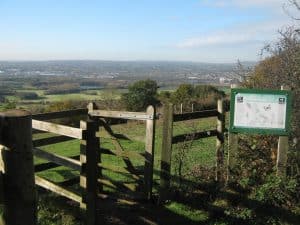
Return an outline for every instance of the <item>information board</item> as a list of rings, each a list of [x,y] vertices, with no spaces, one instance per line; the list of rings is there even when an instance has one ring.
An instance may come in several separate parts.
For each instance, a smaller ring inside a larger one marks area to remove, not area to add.
[[[284,135],[288,135],[289,129],[289,124],[291,104],[291,97],[289,91],[257,90],[259,89],[232,89],[231,94],[230,115],[230,131],[233,132],[269,134]]]

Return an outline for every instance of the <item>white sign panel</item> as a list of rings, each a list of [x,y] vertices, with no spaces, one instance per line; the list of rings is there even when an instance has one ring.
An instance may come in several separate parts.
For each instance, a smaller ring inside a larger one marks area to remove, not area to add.
[[[234,119],[233,124],[234,127],[256,128],[271,129],[285,129],[286,121],[287,99],[287,95],[273,94],[237,93],[235,97]]]

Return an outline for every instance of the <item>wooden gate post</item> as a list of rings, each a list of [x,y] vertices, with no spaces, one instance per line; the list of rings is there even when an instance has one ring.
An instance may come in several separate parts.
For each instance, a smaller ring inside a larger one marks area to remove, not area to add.
[[[277,159],[276,163],[276,167],[277,171],[276,172],[277,176],[279,176],[283,178],[286,176],[287,158],[287,157],[289,146],[288,136],[280,136],[278,142]],[[281,86],[281,90],[290,90],[290,88],[285,86]]]
[[[32,124],[31,115],[29,112],[21,110],[13,110],[0,113],[0,168],[3,175],[3,192],[4,212],[2,216],[3,223],[6,225],[35,225],[37,222],[37,202],[35,185],[34,174],[33,154],[32,147]]]
[[[227,171],[227,176],[226,181],[228,182],[234,172],[235,171],[233,171],[236,165],[238,150],[238,135],[234,133],[229,132],[228,135],[228,146]],[[238,88],[239,85],[237,84],[233,84],[232,83],[231,88]]]
[[[152,197],[153,176],[154,151],[155,137],[155,115],[156,117],[155,108],[152,106],[148,106],[147,111],[148,116],[152,117],[146,121],[146,132],[145,153],[145,173],[144,171],[145,188],[146,197],[149,201]]]
[[[81,129],[85,130],[84,140],[82,140],[81,147],[80,159],[82,166],[80,177],[80,185],[83,189],[82,198],[82,202],[81,207],[86,209],[86,225],[97,225],[97,204],[99,189],[98,179],[99,177],[99,168],[98,164],[100,161],[100,141],[96,134],[99,129],[98,122],[88,119],[86,122],[81,120],[80,125]]]
[[[224,103],[223,99],[219,99],[217,103],[218,118],[217,121],[217,132],[216,151],[216,178],[215,176],[216,181],[218,181],[222,180],[222,174],[221,174],[224,163],[224,138],[225,122]]]
[[[172,148],[173,126],[173,115],[174,111],[173,104],[166,104],[165,106],[164,104],[163,117],[163,137],[162,141],[161,158],[160,184],[160,190],[159,203],[161,203],[165,201],[168,197],[167,195],[168,195],[170,187],[171,173],[171,156]]]

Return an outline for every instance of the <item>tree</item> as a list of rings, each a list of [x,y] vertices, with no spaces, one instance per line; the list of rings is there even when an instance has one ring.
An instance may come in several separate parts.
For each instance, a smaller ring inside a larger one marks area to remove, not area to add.
[[[269,55],[257,65],[248,81],[244,85],[252,88],[259,88],[280,89],[281,85],[286,85],[291,88],[293,95],[292,124],[291,122],[292,130],[290,137],[290,149],[289,166],[292,168],[297,168],[290,170],[299,171],[300,165],[299,163],[300,157],[299,151],[300,147],[300,85],[300,34],[292,27],[280,32],[280,37],[278,41],[265,47],[263,51]],[[270,139],[266,141],[271,145],[275,140]]]
[[[144,111],[147,107],[149,105],[154,105],[158,103],[157,96],[157,91],[158,87],[157,82],[149,79],[145,80],[138,81],[129,86],[128,91],[128,93],[122,95],[122,101],[125,105],[127,110],[134,111]]]
[[[181,84],[173,94],[172,97],[172,102],[176,104],[189,104],[191,102],[194,92],[193,86],[190,84]]]

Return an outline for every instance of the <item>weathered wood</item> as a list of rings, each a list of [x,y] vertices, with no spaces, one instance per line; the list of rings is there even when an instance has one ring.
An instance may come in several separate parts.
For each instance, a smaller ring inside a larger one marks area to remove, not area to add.
[[[81,197],[78,195],[66,189],[47,180],[36,175],[35,178],[36,185],[37,185],[43,188],[51,191],[59,195],[67,198],[79,203],[81,202]]]
[[[80,171],[81,167],[81,165],[80,161],[69,158],[68,157],[60,156],[56,154],[47,152],[43,150],[37,148],[33,148],[33,152],[36,157],[42,158],[50,161],[55,163],[59,165],[68,167],[74,170]]]
[[[153,176],[153,172],[154,154],[155,133],[155,120],[150,119],[146,121],[146,130],[145,151],[145,157],[144,176],[145,184],[144,191],[147,199],[150,200],[152,197]],[[148,106],[147,111],[147,113],[150,117],[154,118],[156,113],[155,112],[155,108],[152,106]]]
[[[86,214],[86,225],[97,225],[97,217],[96,208],[97,196],[99,192],[99,186],[97,180],[100,174],[99,173],[98,163],[101,163],[100,156],[100,141],[98,137],[96,137],[96,133],[99,128],[98,123],[92,120],[88,119],[85,123],[81,121],[81,129],[86,129],[85,145],[81,145],[85,148],[85,158],[81,157],[82,166],[81,170],[80,183],[81,187],[85,184],[85,192]],[[83,180],[84,175],[87,181]]]
[[[183,114],[183,103],[181,103],[180,106],[180,114]]]
[[[171,160],[172,145],[173,129],[173,104],[166,104],[165,106],[164,104],[163,115],[163,137],[162,142],[161,161],[160,182],[160,191],[159,202],[161,203],[165,201],[168,197],[169,192],[171,175],[170,176]]]
[[[82,139],[84,135],[82,129],[57,124],[48,122],[40,121],[36,120],[32,120],[32,126],[35,130],[36,129],[49,132],[66,136],[78,139]]]
[[[216,110],[203,110],[205,111],[200,111],[188,113],[180,114],[175,114],[173,117],[173,122],[177,122],[187,120],[198,119],[203,118],[214,117],[218,116],[218,111]]]
[[[37,139],[33,140],[33,145],[34,147],[38,147],[48,145],[50,145],[63,142],[67,141],[74,140],[72,137],[64,136],[53,136],[51,137],[44,138],[40,139]]]
[[[215,176],[216,181],[222,181],[222,169],[224,165],[224,138],[225,120],[225,116],[223,99],[219,99],[217,103],[218,116],[217,123],[217,131],[216,150],[216,178]]]
[[[232,177],[235,173],[234,168],[235,170],[238,154],[238,143],[239,137],[238,139],[238,134],[233,133],[229,132],[228,135],[228,146],[227,165],[227,177],[226,179],[228,183]],[[238,88],[238,84],[233,84],[232,83],[231,88]],[[231,108],[230,110],[232,110]]]
[[[93,117],[97,117],[104,118],[102,117],[109,118],[117,118],[131,120],[144,120],[155,119],[152,116],[142,112],[133,112],[119,111],[115,111],[97,110],[93,110],[89,112],[89,115]]]
[[[63,111],[53,112],[37,114],[32,115],[32,119],[39,120],[48,120],[62,118],[67,117],[71,117],[78,116],[87,115],[88,111],[88,109],[84,108],[79,108],[81,109],[76,109]]]
[[[196,140],[200,139],[205,138],[216,136],[217,136],[218,133],[217,130],[207,130],[209,131],[204,131],[193,133],[187,134],[177,135],[172,138],[172,143],[175,144],[180,142]]]
[[[277,176],[279,176],[283,178],[287,177],[286,176],[287,160],[288,156],[287,156],[289,148],[289,143],[288,136],[280,136],[278,142],[277,156],[276,165],[276,172]],[[290,90],[290,88],[286,86],[281,86],[281,90]]]
[[[1,215],[3,223],[9,225],[35,225],[37,222],[37,203],[34,176],[32,145],[32,134],[31,115],[29,112],[20,110],[13,110],[0,113],[0,145],[2,146],[0,150],[1,171],[3,174],[3,195],[4,211]]]

